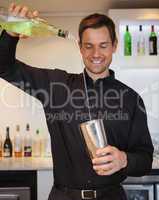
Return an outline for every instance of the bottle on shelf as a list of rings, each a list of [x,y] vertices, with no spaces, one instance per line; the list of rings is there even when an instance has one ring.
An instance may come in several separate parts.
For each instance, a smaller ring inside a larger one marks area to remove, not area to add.
[[[10,134],[9,129],[10,131],[9,127],[6,127],[6,136],[3,147],[3,157],[12,157],[12,142],[10,138]]]
[[[51,143],[50,136],[49,135],[45,135],[43,139],[43,144],[42,142],[43,149],[42,147],[43,151],[42,149],[43,155],[45,157],[51,157],[52,156],[51,151]]]
[[[51,36],[53,35],[65,38],[67,38],[71,39],[71,34],[68,32],[70,31],[63,30],[54,26],[55,25],[50,25],[47,21],[40,18],[36,18],[32,19],[27,18],[18,16],[13,16],[9,14],[6,8],[4,8],[0,10],[0,28],[12,32],[20,34],[23,34],[27,36]]]
[[[37,128],[36,133],[33,140],[33,156],[36,157],[40,157],[41,155],[41,150],[42,146],[41,148],[42,143],[39,128],[38,130]]]
[[[17,157],[22,157],[22,137],[20,133],[20,127],[18,124],[16,127],[16,133],[14,137],[14,156]]]
[[[151,33],[149,37],[149,55],[157,55],[157,36],[154,29],[154,25],[152,25],[151,28]]]
[[[132,54],[132,39],[131,35],[129,31],[129,27],[130,26],[126,25],[126,31],[124,35],[124,55],[127,56],[131,56]]]
[[[142,56],[145,55],[145,39],[142,29],[142,25],[140,25],[139,28],[139,33],[137,39],[137,54],[138,56]]]
[[[2,145],[3,144],[2,135],[0,133],[0,157],[2,157],[3,148]]]
[[[30,131],[30,127],[28,123],[26,126],[26,132],[24,136],[24,157],[31,157],[32,155],[32,137]]]

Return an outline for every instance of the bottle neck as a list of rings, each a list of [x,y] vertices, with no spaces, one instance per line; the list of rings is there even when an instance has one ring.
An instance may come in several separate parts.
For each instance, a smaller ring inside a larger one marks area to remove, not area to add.
[[[6,139],[9,139],[9,127],[7,127],[6,130]]]
[[[129,28],[127,24],[126,27],[126,32],[129,32]]]
[[[16,132],[19,133],[20,131],[20,126],[18,124],[16,127]]]
[[[151,28],[151,32],[154,32],[154,25],[152,25]]]
[[[30,127],[28,123],[26,127],[26,132],[29,132],[30,131]]]
[[[9,132],[7,132],[6,135],[6,139],[10,139]]]

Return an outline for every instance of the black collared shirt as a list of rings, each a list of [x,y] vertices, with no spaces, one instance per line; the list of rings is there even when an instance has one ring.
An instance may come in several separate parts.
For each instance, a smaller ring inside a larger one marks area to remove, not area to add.
[[[93,170],[91,161],[87,152],[84,141],[81,135],[79,124],[90,119],[86,92],[83,79],[83,73],[79,74],[71,74],[61,70],[40,69],[29,66],[15,59],[15,52],[18,39],[10,36],[3,32],[0,38],[0,76],[6,80],[13,83],[20,88],[28,92],[40,100],[44,107],[48,128],[50,133],[54,167],[54,174],[55,184],[62,185],[74,188],[96,188],[120,183],[128,176],[140,176],[144,175],[150,171],[152,163],[153,147],[149,132],[147,125],[147,120],[143,101],[137,93],[126,85],[115,79],[114,72],[110,70],[110,76],[100,79],[95,82],[84,72],[86,78],[87,88],[87,93],[89,97],[89,106],[91,115],[91,119],[103,118],[108,143],[126,152],[128,159],[128,163],[127,167],[110,176],[100,176]],[[21,88],[21,82],[24,83],[25,87]]]

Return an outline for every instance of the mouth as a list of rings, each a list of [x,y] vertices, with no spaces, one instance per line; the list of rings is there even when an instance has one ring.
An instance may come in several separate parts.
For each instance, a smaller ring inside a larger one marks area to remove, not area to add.
[[[99,59],[101,60],[97,59],[99,60],[93,60],[95,59],[91,60],[91,63],[94,64],[98,65],[102,64],[103,60]]]

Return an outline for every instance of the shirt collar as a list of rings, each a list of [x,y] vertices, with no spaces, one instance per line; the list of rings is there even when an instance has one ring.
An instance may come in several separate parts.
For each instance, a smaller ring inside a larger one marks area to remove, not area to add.
[[[84,72],[86,79],[87,84],[90,85],[99,84],[97,83],[108,81],[116,79],[115,78],[115,72],[113,70],[109,69],[109,76],[102,78],[97,79],[95,82],[93,80],[88,74],[85,68],[84,71]]]

